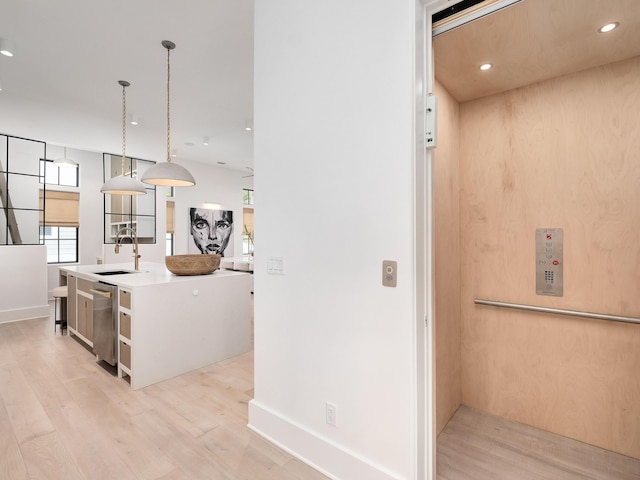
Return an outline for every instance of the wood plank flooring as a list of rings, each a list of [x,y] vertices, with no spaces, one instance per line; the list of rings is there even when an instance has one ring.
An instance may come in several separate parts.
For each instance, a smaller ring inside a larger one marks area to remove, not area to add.
[[[531,427],[461,406],[437,439],[437,480],[640,480],[640,461]]]
[[[53,319],[46,318],[0,324],[0,479],[93,480],[326,480],[326,477],[265,440],[247,428],[247,405],[253,394],[253,354],[249,353],[134,392],[126,382],[113,376],[96,362],[94,356],[68,335],[53,334]]]
[[[247,404],[253,393],[253,354],[249,353],[137,391],[97,364],[93,355],[71,337],[53,333],[53,319],[46,318],[0,325],[0,479],[93,480],[327,480],[324,476],[263,439],[247,428]],[[640,480],[640,461],[632,459],[467,408],[461,407],[437,440],[437,480]]]

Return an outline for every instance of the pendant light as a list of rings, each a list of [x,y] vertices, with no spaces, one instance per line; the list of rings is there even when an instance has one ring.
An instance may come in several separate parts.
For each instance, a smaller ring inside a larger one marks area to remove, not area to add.
[[[63,157],[55,159],[52,164],[57,167],[61,167],[65,168],[69,167],[72,168],[76,168],[78,167],[78,163],[71,159],[67,157],[66,147],[63,147]]]
[[[141,180],[143,182],[160,186],[171,186],[175,187],[182,186],[192,186],[196,184],[195,180],[188,170],[181,166],[171,161],[170,126],[170,51],[175,48],[175,44],[167,39],[161,42],[163,47],[167,49],[167,148],[166,162],[158,163],[147,169],[142,176]]]
[[[121,80],[117,83],[122,86],[122,175],[107,180],[101,189],[101,193],[116,195],[139,195],[146,194],[146,188],[141,182],[125,174],[126,164],[126,95],[125,91],[126,87],[130,86],[129,82]]]

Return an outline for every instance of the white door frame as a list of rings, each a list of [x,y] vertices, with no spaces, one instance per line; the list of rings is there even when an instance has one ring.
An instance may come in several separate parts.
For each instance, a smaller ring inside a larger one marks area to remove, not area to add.
[[[415,0],[415,78],[414,89],[416,110],[415,115],[415,183],[414,196],[415,200],[416,306],[415,352],[416,364],[416,444],[416,457],[414,478],[421,480],[435,480],[436,476],[435,353],[434,291],[433,222],[433,184],[432,177],[433,151],[425,148],[425,125],[426,96],[433,94],[434,76],[434,67],[432,41],[432,15],[446,8],[458,3],[463,0]]]

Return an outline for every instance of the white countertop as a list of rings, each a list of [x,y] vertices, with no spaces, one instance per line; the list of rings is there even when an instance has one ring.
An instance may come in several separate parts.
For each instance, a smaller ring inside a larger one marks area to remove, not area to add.
[[[179,276],[173,274],[167,270],[165,265],[160,263],[144,262],[140,262],[138,271],[134,270],[133,262],[126,263],[86,265],[64,266],[59,267],[61,271],[76,274],[78,277],[93,281],[99,281],[114,285],[132,288],[139,286],[145,286],[157,284],[176,283],[195,281],[206,281],[215,280],[224,277],[239,275],[248,275],[244,272],[219,269],[209,275]],[[98,275],[97,272],[101,272],[118,271],[119,270],[126,271],[131,273],[115,275]]]

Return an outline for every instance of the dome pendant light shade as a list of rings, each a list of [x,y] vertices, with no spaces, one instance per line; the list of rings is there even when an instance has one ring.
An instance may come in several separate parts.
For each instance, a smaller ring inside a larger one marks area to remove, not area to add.
[[[194,186],[196,182],[194,178],[188,170],[182,166],[170,161],[158,163],[147,169],[142,178],[143,182],[159,186],[172,186],[177,187]]]
[[[166,162],[158,163],[152,166],[145,171],[141,178],[142,182],[160,186],[180,187],[196,185],[195,179],[187,169],[171,161],[170,122],[170,52],[175,48],[175,44],[167,39],[161,42],[163,47],[167,49],[167,153]]]
[[[78,167],[78,163],[71,159],[67,157],[66,148],[67,147],[63,147],[63,156],[62,158],[58,158],[53,161],[53,165],[57,167],[65,167],[76,168]]]
[[[101,188],[101,192],[105,194],[118,195],[141,195],[146,194],[146,189],[143,184],[142,184],[133,178],[125,175],[126,176],[120,176],[109,179]]]
[[[125,174],[126,162],[126,97],[125,88],[131,84],[126,81],[121,80],[117,83],[122,86],[122,134],[123,138],[122,147],[122,175],[117,176],[110,179],[105,182],[100,191],[105,194],[118,195],[141,195],[146,194],[146,189],[144,185],[132,177]]]

